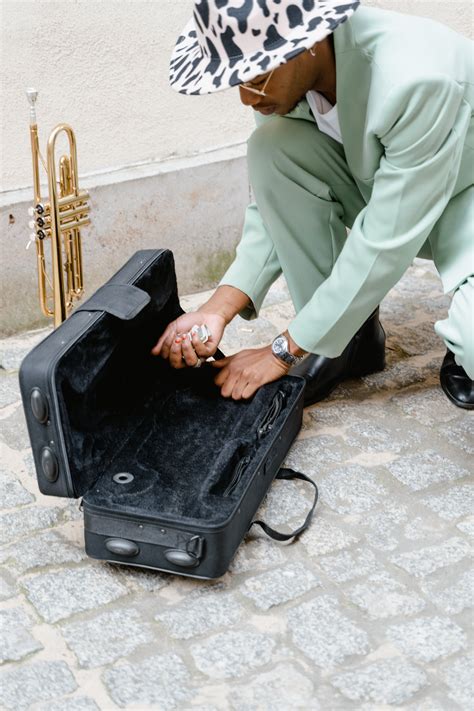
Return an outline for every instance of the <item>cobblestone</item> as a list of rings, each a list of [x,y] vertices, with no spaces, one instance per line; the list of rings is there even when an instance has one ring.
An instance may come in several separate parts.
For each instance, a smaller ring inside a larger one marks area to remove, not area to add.
[[[246,580],[241,590],[242,594],[251,599],[260,610],[268,610],[273,607],[294,599],[317,587],[321,584],[317,577],[301,563],[289,563],[283,568],[277,568]]]
[[[423,577],[437,570],[458,562],[470,553],[470,548],[466,541],[457,537],[453,537],[439,545],[423,548],[409,553],[405,553],[391,558],[392,562],[396,565],[402,568],[415,577]]]
[[[154,570],[147,570],[129,566],[117,566],[116,572],[114,566],[110,566],[113,571],[121,575],[122,582],[127,582],[134,586],[137,590],[155,593],[170,584],[170,577],[167,575]]]
[[[10,477],[4,470],[0,477],[0,505],[1,509],[9,509],[21,505],[30,503],[34,501],[34,496],[27,491],[15,477]]]
[[[270,662],[276,645],[275,639],[267,635],[251,632],[230,630],[226,633],[221,633],[214,635],[203,642],[192,644],[190,650],[197,668],[202,672],[213,679],[222,679],[242,676]]]
[[[113,700],[121,707],[134,703],[138,709],[145,708],[155,705],[165,711],[176,708],[177,704],[183,704],[182,708],[186,708],[186,704],[192,696],[190,685],[190,675],[182,659],[174,653],[153,656],[136,663],[126,663],[118,665],[104,672],[103,677],[104,682]]]
[[[472,701],[474,697],[474,679],[473,675],[474,661],[474,656],[471,654],[459,658],[444,666],[442,672],[443,677],[450,690],[449,696],[460,705],[462,709],[468,709],[472,707]]]
[[[457,528],[462,532],[470,536],[470,537],[474,537],[474,517],[470,517],[464,521],[460,522],[457,524]]]
[[[51,326],[46,328],[34,330],[24,334],[17,335],[2,339],[0,342],[0,365],[7,371],[14,370],[18,370],[22,361],[27,354],[33,348],[47,336],[53,329]]]
[[[340,663],[349,655],[363,655],[369,651],[368,634],[340,612],[337,602],[331,597],[326,595],[316,598],[289,611],[288,616],[289,627],[294,643],[318,666],[324,668],[331,668]]]
[[[407,587],[385,572],[369,575],[368,581],[356,585],[347,591],[348,598],[356,605],[368,613],[372,619],[384,619],[399,615],[409,616],[417,613],[425,608],[426,603],[417,593],[409,591]]]
[[[370,530],[366,535],[367,542],[373,547],[379,550],[386,551],[394,550],[399,545],[400,537],[399,525],[407,519],[407,508],[390,502],[384,506],[382,511],[368,514],[365,519],[366,524],[368,525]]]
[[[358,465],[350,464],[345,467],[334,471],[327,475],[321,483],[320,490],[321,499],[335,511],[342,514],[357,514],[366,512],[381,502],[388,492],[373,472]]]
[[[308,500],[303,493],[303,489],[299,487],[295,481],[287,480],[275,480],[272,485],[264,502],[259,510],[259,518],[262,518],[271,526],[286,524],[293,519],[304,520],[308,510]],[[310,486],[308,483],[304,491],[309,490]]]
[[[18,401],[20,396],[18,378],[16,373],[12,375],[1,374],[0,379],[0,409]]]
[[[450,423],[439,429],[438,430],[439,435],[451,444],[455,441],[455,446],[460,449],[469,454],[474,454],[474,426],[470,418],[468,417]]]
[[[386,465],[392,475],[412,490],[417,491],[426,488],[435,483],[446,481],[451,481],[470,475],[467,470],[442,456],[431,450],[419,452],[402,456],[397,460]]]
[[[84,551],[74,547],[62,539],[56,531],[48,531],[43,533],[38,534],[33,538],[25,539],[7,548],[0,552],[0,561],[3,562],[13,560],[16,572],[21,573],[35,568],[39,568],[50,565],[58,565],[62,563],[68,563],[79,562],[85,558]]]
[[[14,711],[23,711],[27,709],[34,703],[56,698],[73,691],[77,688],[77,684],[71,672],[65,662],[51,661],[39,661],[20,667],[6,668],[0,672],[0,685],[2,702],[5,707]]]
[[[425,323],[417,324],[416,329],[404,327],[400,340],[404,351],[410,355],[417,355],[426,353],[427,350],[443,350],[443,342],[436,334],[431,323]]]
[[[399,394],[392,397],[392,402],[408,417],[414,418],[419,423],[429,427],[454,420],[459,416],[458,409],[451,404],[438,386],[408,393],[403,391]]]
[[[48,622],[54,622],[66,618],[75,613],[92,609],[116,599],[127,592],[126,588],[120,583],[115,580],[114,576],[103,568],[94,567],[65,570],[60,570],[27,579],[23,582],[28,597],[39,613]]]
[[[57,523],[61,512],[61,508],[50,508],[35,506],[29,506],[29,507],[13,512],[0,515],[0,546],[4,544],[38,530],[45,529]]]
[[[422,583],[422,591],[438,608],[447,614],[457,614],[461,612],[465,609],[472,608],[474,604],[474,570],[471,568],[462,573],[455,582],[450,575],[449,583],[452,583],[446,587],[446,582],[443,578],[441,586],[439,582],[428,579]]]
[[[318,565],[330,579],[337,583],[347,582],[358,577],[364,576],[373,571],[377,568],[377,563],[374,554],[369,550],[362,550],[353,552],[345,551],[334,556],[328,556],[321,559]]]
[[[402,388],[424,382],[426,375],[419,367],[412,365],[408,360],[403,361],[388,365],[384,370],[364,377],[363,380],[366,385],[372,389],[383,390],[387,390],[397,388]]]
[[[0,647],[0,661],[17,661],[31,653],[39,650],[43,648],[42,644],[33,638],[29,630],[32,625],[32,621],[23,608],[18,607],[0,611],[0,627],[2,639],[2,643]]]
[[[11,579],[9,575],[3,572],[0,572],[0,600],[5,600],[11,597],[16,594],[16,587],[15,583]]]
[[[351,454],[350,449],[346,446],[341,438],[328,435],[321,435],[316,437],[311,437],[295,443],[285,461],[285,466],[298,470],[310,473],[317,473],[322,470],[327,468],[328,464],[344,462]]]
[[[442,538],[445,534],[443,526],[440,526],[439,519],[435,522],[431,521],[427,515],[423,517],[417,517],[407,523],[403,532],[406,539],[411,540],[438,539]]]
[[[332,678],[332,684],[346,697],[354,701],[371,701],[383,704],[399,704],[404,703],[413,697],[421,688],[427,684],[427,676],[423,671],[406,661],[398,658],[391,658],[376,662],[349,672],[339,674]]]
[[[259,674],[253,678],[251,682],[234,687],[229,695],[232,711],[249,711],[253,709],[260,711],[282,711],[287,709],[297,711],[317,711],[320,707],[314,696],[314,686],[311,680],[304,676],[291,664],[279,664],[271,671]]]
[[[400,651],[416,661],[429,663],[443,656],[448,656],[466,647],[466,635],[459,626],[447,618],[435,617],[422,617],[415,620],[399,625],[390,626],[387,631],[387,637]]]
[[[285,560],[285,556],[280,548],[267,538],[262,538],[252,539],[247,535],[246,544],[238,549],[236,554],[229,568],[229,571],[236,574],[251,571],[256,571],[271,566],[280,564]]]
[[[311,526],[303,533],[300,539],[304,546],[308,555],[312,557],[318,557],[325,554],[341,550],[358,542],[359,538],[337,527],[325,519],[316,517],[313,521]]]
[[[219,590],[215,591],[211,590],[194,596],[190,595],[182,604],[173,607],[157,615],[155,619],[161,623],[172,637],[178,639],[189,639],[220,627],[233,625],[243,618],[244,612],[242,605],[237,601],[233,593],[226,593]]]
[[[405,707],[406,711],[446,711],[446,707],[441,705],[439,702],[431,698],[425,698],[424,700],[418,703],[411,704]]]
[[[345,438],[348,444],[352,447],[358,447],[362,449],[366,452],[389,452],[398,453],[404,449],[409,445],[419,440],[419,435],[409,430],[402,432],[398,431],[395,433],[375,422],[369,419],[361,419],[349,428],[346,433]]]
[[[153,641],[153,635],[151,626],[143,621],[136,610],[118,609],[100,614],[91,619],[67,624],[62,629],[62,633],[70,649],[75,653],[81,667],[89,668],[111,663],[122,657],[126,657],[131,652],[141,645]]]
[[[46,703],[39,706],[35,706],[35,711],[101,711],[93,699],[86,697],[69,697],[65,699]]]
[[[285,556],[279,547],[274,545],[268,538],[260,538],[252,539],[247,535],[245,546],[240,546],[229,567],[230,573],[245,573],[249,571],[255,571],[275,565],[279,565],[285,560]]]
[[[4,416],[1,421],[0,436],[0,442],[2,442],[11,448],[18,450],[28,447],[30,443],[29,438],[27,433],[26,422],[22,407],[19,403],[10,405],[12,409],[10,413],[2,413]]]
[[[467,484],[460,486],[452,487],[449,492],[439,495],[428,496],[423,499],[424,504],[435,512],[442,518],[446,520],[454,520],[469,514],[474,510],[474,486]]]

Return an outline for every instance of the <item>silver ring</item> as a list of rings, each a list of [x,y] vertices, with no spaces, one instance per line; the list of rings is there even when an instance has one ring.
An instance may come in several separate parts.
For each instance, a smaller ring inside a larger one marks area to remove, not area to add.
[[[196,362],[192,367],[195,368],[200,368],[205,359],[202,358],[198,356],[198,360]]]

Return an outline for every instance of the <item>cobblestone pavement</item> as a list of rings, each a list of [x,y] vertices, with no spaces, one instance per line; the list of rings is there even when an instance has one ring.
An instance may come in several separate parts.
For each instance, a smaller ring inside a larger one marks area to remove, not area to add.
[[[27,333],[1,342],[3,368],[1,372],[2,522],[1,582],[3,643],[1,688],[4,710],[85,711],[117,709],[209,711],[294,711],[380,710],[397,707],[409,711],[472,710],[471,606],[473,599],[473,579],[469,556],[474,524],[471,487],[467,476],[474,450],[473,415],[451,405],[438,387],[438,370],[445,348],[433,332],[433,321],[445,315],[448,301],[428,263],[417,261],[382,305],[382,320],[388,335],[388,365],[384,372],[341,385],[329,400],[305,410],[303,428],[286,462],[316,479],[322,496],[313,525],[295,544],[278,544],[253,527],[241,546],[228,573],[216,581],[201,581],[128,567],[120,568],[84,557],[81,519],[76,502],[44,497],[38,492],[17,383],[17,370],[23,356],[48,330]],[[223,350],[229,353],[244,347],[263,345],[288,324],[293,311],[284,283],[280,280],[272,287],[258,321],[234,320],[227,330]],[[287,531],[302,523],[311,499],[311,488],[303,482],[275,481],[258,516]],[[182,298],[183,307],[190,310],[203,301],[205,293]]]

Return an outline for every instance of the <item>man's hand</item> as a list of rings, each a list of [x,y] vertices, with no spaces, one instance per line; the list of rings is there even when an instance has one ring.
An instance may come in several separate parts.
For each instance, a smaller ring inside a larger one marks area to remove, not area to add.
[[[235,400],[250,398],[264,384],[277,380],[288,372],[290,366],[282,361],[272,354],[271,345],[257,349],[245,349],[232,356],[211,362],[212,367],[220,370],[214,381],[221,389],[221,396],[230,397]]]
[[[184,314],[169,324],[151,351],[152,355],[158,355],[169,360],[171,366],[177,369],[194,366],[198,357],[207,358],[215,354],[219,343],[222,337],[226,323],[222,315],[198,311]],[[192,335],[192,341],[186,335],[195,324],[199,325],[206,324],[211,332],[209,339],[204,345],[199,339],[196,333]]]

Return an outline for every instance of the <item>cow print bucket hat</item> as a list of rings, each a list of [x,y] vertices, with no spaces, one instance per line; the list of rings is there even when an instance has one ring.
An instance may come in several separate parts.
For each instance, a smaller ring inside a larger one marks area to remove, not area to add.
[[[266,73],[286,62],[332,33],[338,26],[352,15],[359,5],[359,0],[343,3],[339,0],[197,0],[194,4],[193,16],[179,36],[170,61],[170,84],[177,92],[185,94],[206,94],[226,89]]]

